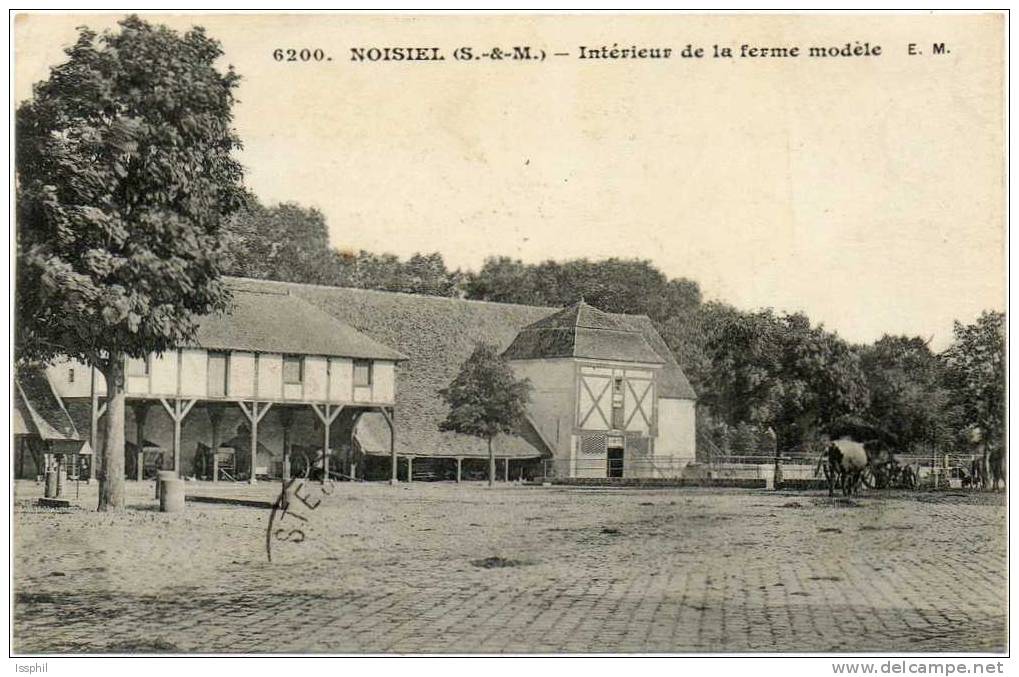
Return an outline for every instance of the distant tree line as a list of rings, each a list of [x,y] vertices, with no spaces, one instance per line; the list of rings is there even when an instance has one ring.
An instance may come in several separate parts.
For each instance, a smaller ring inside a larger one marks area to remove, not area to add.
[[[318,210],[287,202],[267,208],[249,193],[242,209],[233,216],[224,233],[225,256],[224,270],[229,274],[253,278],[454,297],[462,295],[463,277],[459,271],[449,271],[440,253],[416,254],[405,261],[392,254],[376,254],[365,251],[341,252],[330,246],[327,226],[324,215]]]
[[[714,454],[771,454],[774,446],[766,431],[772,428],[780,449],[788,453],[814,453],[823,438],[843,435],[879,440],[899,452],[928,453],[934,450],[983,453],[988,445],[1000,444],[1004,434],[1004,314],[987,311],[972,325],[955,324],[955,340],[948,350],[935,354],[924,338],[886,335],[870,345],[853,345],[801,313],[777,313],[770,309],[745,311],[720,302],[704,302],[698,283],[684,278],[670,279],[647,260],[629,259],[547,261],[533,265],[507,257],[490,257],[477,272],[448,269],[440,253],[418,253],[405,260],[390,254],[340,252],[330,246],[324,214],[292,203],[266,207],[250,195],[246,206],[232,217],[225,228],[226,272],[257,278],[555,307],[568,305],[580,298],[607,312],[648,315],[698,391],[698,453],[705,457]]]

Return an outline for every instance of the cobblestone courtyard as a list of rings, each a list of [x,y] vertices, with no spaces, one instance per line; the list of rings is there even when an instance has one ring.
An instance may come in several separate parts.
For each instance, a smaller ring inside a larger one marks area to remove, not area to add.
[[[41,490],[34,483],[17,482],[14,517],[14,651],[19,652],[676,652],[1001,651],[1005,650],[1007,586],[1004,495],[981,494],[871,494],[837,505],[819,492],[787,493],[741,490],[635,490],[429,484],[390,486],[339,484],[329,497],[308,489],[314,511],[299,505],[273,528],[301,529],[305,541],[292,531],[276,532],[270,563],[265,556],[269,510],[191,503],[184,514],[157,513],[150,483],[129,485],[129,510],[119,514],[39,509],[32,504]],[[276,485],[214,489],[271,500]],[[95,486],[82,488],[82,506],[94,507]],[[188,484],[189,493],[211,493],[212,487]]]

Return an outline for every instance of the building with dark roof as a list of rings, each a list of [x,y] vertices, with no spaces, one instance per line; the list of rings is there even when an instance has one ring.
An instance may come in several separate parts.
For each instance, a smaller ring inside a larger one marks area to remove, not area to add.
[[[555,474],[570,477],[653,477],[676,473],[681,465],[694,459],[693,434],[694,419],[693,392],[678,366],[653,348],[637,323],[625,316],[613,316],[581,301],[521,329],[504,353],[520,376],[530,379],[533,389],[531,410],[537,427],[554,446]],[[664,371],[677,372],[667,381],[662,377]]]
[[[693,389],[648,317],[604,313],[584,303],[561,309],[247,279],[229,279],[234,301],[229,313],[201,319],[194,346],[128,363],[128,437],[155,441],[167,449],[165,465],[190,475],[210,476],[209,462],[198,449],[220,447],[220,439],[258,437],[241,451],[228,473],[232,478],[284,474],[299,456],[312,459],[328,446],[332,472],[391,478],[397,457],[401,479],[415,472],[452,477],[460,470],[483,469],[488,447],[483,440],[437,429],[448,410],[437,392],[449,384],[479,341],[495,344],[536,386],[530,415],[515,434],[498,436],[494,444],[502,475],[577,474],[575,457],[593,434],[605,439],[601,476],[609,474],[607,450],[622,437],[629,464],[624,474],[652,474],[693,459]],[[625,387],[622,397],[630,427],[638,425],[638,408],[646,430],[614,429],[611,410],[604,430],[589,430],[592,420],[576,421],[557,405],[553,416],[542,393],[555,388],[571,391],[574,405],[595,382],[577,375],[584,369],[621,369]],[[72,415],[87,425],[91,375],[83,365],[63,364],[49,370]],[[540,363],[554,365],[565,378],[567,362],[573,366],[568,380],[555,385],[529,373]],[[273,457],[268,461],[244,458],[264,446]],[[598,461],[590,459],[586,473],[596,473]],[[284,464],[283,449],[293,450]]]
[[[14,437],[15,471],[18,477],[30,477],[41,475],[47,467],[54,465],[54,460],[61,464],[66,462],[73,475],[79,456],[90,456],[92,452],[90,445],[80,435],[62,400],[57,394],[45,371],[37,368],[19,369],[14,381],[12,417],[12,433]]]

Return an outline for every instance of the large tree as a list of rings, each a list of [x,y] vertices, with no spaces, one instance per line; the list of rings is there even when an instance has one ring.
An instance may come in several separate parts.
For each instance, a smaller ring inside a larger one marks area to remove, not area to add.
[[[780,449],[794,449],[822,433],[831,433],[842,420],[861,414],[868,401],[868,392],[858,356],[844,340],[820,326],[812,326],[805,315],[798,313],[777,316],[770,310],[744,312],[719,304],[708,304],[705,349],[710,365],[700,401],[731,428],[747,421],[760,429],[774,428]]]
[[[865,420],[883,440],[902,452],[927,452],[951,440],[956,422],[956,408],[951,406],[950,393],[945,384],[944,366],[938,355],[931,351],[927,341],[919,337],[893,336],[886,335],[871,345],[858,348],[870,395],[870,402],[866,411]]]
[[[48,79],[35,85],[32,98],[16,110],[17,227],[17,347],[22,359],[48,360],[61,354],[95,366],[105,377],[108,394],[100,475],[99,510],[120,509],[124,504],[124,446],[125,360],[172,348],[193,335],[198,316],[224,306],[228,295],[219,281],[220,222],[240,204],[242,168],[231,153],[241,145],[232,128],[231,112],[238,75],[215,68],[221,46],[198,27],[182,35],[132,16],[119,23],[119,29],[100,35],[83,27],[65,62],[53,68]]]
[[[1006,412],[1005,371],[1005,315],[999,312],[984,311],[975,323],[966,325],[956,322],[954,326],[954,342],[942,355],[947,372],[946,382],[951,391],[954,404],[958,407],[964,418],[979,434],[983,449],[983,462],[986,471],[989,452],[993,449],[1003,450],[1005,431]]]
[[[478,345],[469,358],[464,362],[458,375],[450,385],[439,393],[450,407],[447,417],[440,424],[440,430],[456,432],[486,439],[489,458],[489,486],[494,485],[495,463],[493,440],[498,434],[513,432],[525,416],[531,389],[530,380],[517,378],[508,363],[491,344],[482,343]]]

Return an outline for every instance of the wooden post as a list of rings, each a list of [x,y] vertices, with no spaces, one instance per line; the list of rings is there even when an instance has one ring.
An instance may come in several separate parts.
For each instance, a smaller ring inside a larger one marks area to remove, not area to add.
[[[255,475],[255,467],[258,462],[258,402],[252,402],[251,430],[252,434],[251,439],[251,471],[249,472],[248,483],[253,484],[259,480]]]
[[[57,477],[56,486],[56,497],[59,498],[63,496],[64,486],[64,477],[65,471],[63,465],[63,454],[55,454],[55,461]]]
[[[390,482],[394,485],[398,483],[398,463],[395,444],[395,427],[392,420],[389,421],[391,435],[390,436],[390,448],[392,477]]]
[[[329,418],[329,404],[324,405],[323,432],[323,472],[322,481],[323,485],[329,479],[330,469],[330,434],[331,422]]]
[[[407,464],[407,482],[410,483],[413,481],[412,475],[413,471],[412,467],[413,465],[413,456],[406,456]]]
[[[509,465],[510,461],[507,457],[504,461],[504,481],[509,483]]]
[[[214,404],[210,404],[205,409],[210,420],[211,428],[212,482],[218,482],[219,467],[218,466],[218,449],[220,445],[220,426],[224,412],[222,408]]]
[[[356,479],[357,463],[355,453],[355,444],[357,425],[363,412],[359,411],[353,417],[351,426],[350,449],[350,475],[352,480]]]
[[[160,402],[171,418],[174,424],[173,437],[173,469],[176,473],[178,477],[183,477],[183,471],[181,463],[181,436],[182,424],[185,418],[197,400],[185,400],[174,399],[172,408],[166,399],[160,399]]]
[[[149,407],[149,403],[145,402],[138,402],[132,406],[136,425],[136,442],[137,446],[136,457],[136,480],[139,482],[143,481],[145,434],[145,424]]]
[[[282,480],[287,482],[290,478],[290,430],[292,426],[294,417],[294,410],[286,407],[279,408],[279,420],[282,428],[283,434],[282,465]]]
[[[773,428],[769,426],[765,433],[773,450],[774,456],[773,487],[774,490],[780,490],[783,481],[782,472],[782,455],[779,450],[777,440],[777,436]]]
[[[456,482],[459,483],[461,482],[462,474],[462,457],[456,457]]]
[[[329,471],[329,455],[330,433],[331,424],[344,408],[342,404],[337,406],[331,410],[329,404],[320,405],[310,404],[313,410],[319,418],[323,426],[323,474],[322,481],[323,485],[328,479]]]
[[[380,408],[379,411],[386,421],[390,429],[390,446],[391,468],[391,475],[390,484],[394,485],[398,484],[398,459],[395,444],[395,407],[387,411],[386,408]]]
[[[183,476],[183,472],[181,460],[181,438],[182,428],[180,418],[175,416],[173,421],[174,425],[173,436],[173,469],[179,478]]]

